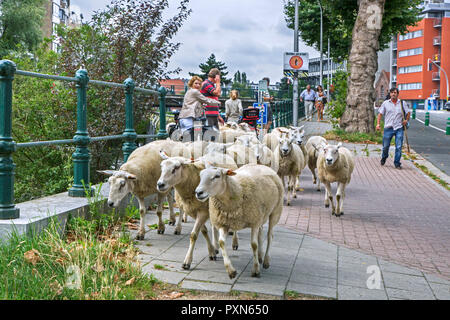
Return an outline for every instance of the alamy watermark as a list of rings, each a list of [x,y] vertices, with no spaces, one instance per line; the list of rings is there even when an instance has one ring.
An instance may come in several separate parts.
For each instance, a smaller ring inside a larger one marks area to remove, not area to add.
[[[367,280],[366,283],[368,289],[381,289],[381,273],[380,268],[376,265],[370,265],[369,267],[368,265],[366,272],[367,274],[371,274]]]

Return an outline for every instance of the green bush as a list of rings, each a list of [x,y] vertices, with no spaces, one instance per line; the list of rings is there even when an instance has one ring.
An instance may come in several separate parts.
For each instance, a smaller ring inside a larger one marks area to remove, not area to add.
[[[348,73],[341,71],[337,71],[334,76],[334,80],[333,83],[334,87],[334,91],[325,111],[325,112],[329,117],[332,124],[334,128],[338,128],[339,120],[343,114],[346,108],[347,87],[347,83]]]

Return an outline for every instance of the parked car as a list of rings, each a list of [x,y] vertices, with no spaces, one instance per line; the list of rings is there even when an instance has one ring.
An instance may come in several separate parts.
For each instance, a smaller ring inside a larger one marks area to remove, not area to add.
[[[447,101],[445,105],[444,104],[444,109],[448,111],[450,111],[450,101]]]

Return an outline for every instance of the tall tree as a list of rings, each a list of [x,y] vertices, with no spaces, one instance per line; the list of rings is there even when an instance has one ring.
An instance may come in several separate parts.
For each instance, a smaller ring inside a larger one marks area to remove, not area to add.
[[[0,57],[2,57],[21,46],[26,50],[31,51],[36,48],[42,39],[42,23],[45,12],[44,4],[46,0],[0,0]]]
[[[241,83],[241,74],[239,70],[234,74],[234,78],[233,82],[236,83]]]
[[[226,72],[227,67],[224,62],[218,61],[217,61],[215,56],[213,52],[208,58],[206,62],[205,63],[201,63],[199,66],[201,72],[200,74],[192,73],[190,71],[189,75],[192,76],[197,75],[201,77],[202,79],[206,79],[209,72],[212,68],[218,68],[221,72],[221,77],[222,83],[227,84],[231,83],[231,80],[226,78],[228,74],[228,72]]]
[[[399,33],[407,33],[407,27],[415,24],[420,18],[419,0],[346,0],[340,1],[326,0],[300,0],[301,4],[299,14],[302,19],[299,27],[302,38],[307,44],[319,48],[320,44],[320,10],[318,1],[323,5],[324,39],[330,38],[331,46],[331,56],[338,60],[348,59],[349,76],[348,81],[347,106],[340,121],[340,126],[348,132],[374,132],[373,112],[374,90],[373,84],[375,73],[378,67],[377,58],[377,52],[387,46],[391,38]],[[285,4],[286,21],[289,27],[293,28],[294,12],[294,4],[292,0],[288,0]]]
[[[247,84],[247,76],[245,72],[243,72],[241,76],[241,83],[246,84]]]

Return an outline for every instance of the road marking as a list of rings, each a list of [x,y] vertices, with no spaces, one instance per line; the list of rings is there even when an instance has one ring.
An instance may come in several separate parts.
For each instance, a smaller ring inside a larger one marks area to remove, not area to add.
[[[429,125],[429,127],[430,127],[445,133],[446,131],[442,129],[436,127],[432,125]],[[416,120],[424,124],[424,121],[421,120],[417,118],[414,120]]]

